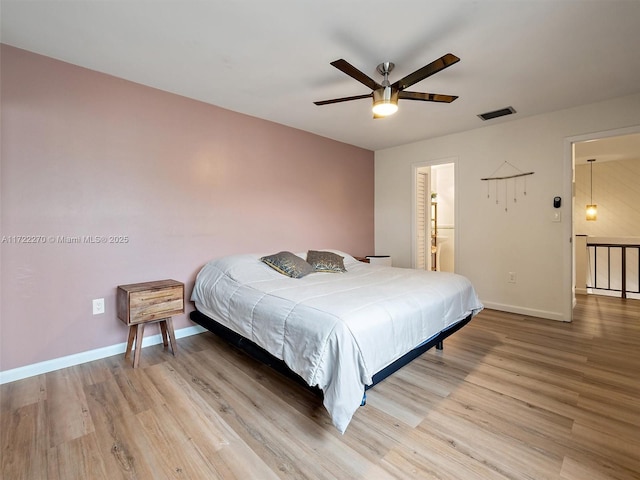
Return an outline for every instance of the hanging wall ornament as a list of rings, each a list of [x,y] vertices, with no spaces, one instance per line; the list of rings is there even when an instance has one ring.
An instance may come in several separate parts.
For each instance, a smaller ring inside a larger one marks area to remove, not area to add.
[[[489,177],[481,178],[482,181],[487,181],[487,198],[491,199],[489,184],[492,180],[494,183],[494,194],[496,204],[500,204],[501,187],[504,189],[504,210],[508,213],[508,208],[509,188],[510,184],[513,191],[513,203],[517,203],[518,185],[517,179],[523,176],[523,195],[527,196],[527,190],[526,177],[535,173],[533,172],[524,172],[507,161],[505,161],[501,166],[492,173]],[[506,170],[510,170],[510,174]]]

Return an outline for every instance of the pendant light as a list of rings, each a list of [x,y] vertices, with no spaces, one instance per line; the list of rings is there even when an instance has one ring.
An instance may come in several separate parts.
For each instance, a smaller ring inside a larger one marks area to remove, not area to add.
[[[586,205],[586,221],[595,221],[597,218],[597,205],[593,203],[593,162],[595,162],[595,159],[588,159],[587,161],[591,164],[590,171],[590,204]]]

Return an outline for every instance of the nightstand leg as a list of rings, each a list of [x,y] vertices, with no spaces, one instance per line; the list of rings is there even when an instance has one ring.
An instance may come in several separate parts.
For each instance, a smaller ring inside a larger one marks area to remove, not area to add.
[[[171,344],[172,352],[174,356],[177,354],[177,346],[174,331],[173,325],[171,316],[170,317],[166,319],[166,326],[169,336]]]
[[[165,348],[168,346],[168,342],[167,329],[166,319],[164,319],[159,322],[163,341],[163,344]]]
[[[136,339],[135,342],[135,347],[133,363],[133,368],[137,368],[140,359],[141,353],[142,342],[144,334],[144,323],[140,323],[135,326],[136,333],[135,334]]]
[[[125,359],[128,359],[130,354],[132,350],[133,344],[136,334],[136,327],[134,326],[130,326],[129,328],[129,332],[126,350],[125,353]]]

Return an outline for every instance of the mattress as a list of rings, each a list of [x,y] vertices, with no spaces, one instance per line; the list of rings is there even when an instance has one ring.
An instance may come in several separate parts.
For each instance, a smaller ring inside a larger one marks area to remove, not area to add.
[[[372,265],[360,262],[344,252],[330,250],[343,256],[346,272],[336,273],[317,272],[298,279],[287,277],[260,261],[262,254],[233,255],[208,262],[198,274],[191,298],[197,310],[257,344],[284,362],[311,386],[318,386],[323,392],[323,403],[337,429],[343,433],[361,402],[365,386],[371,384],[373,375],[431,337],[471,315],[475,315],[483,308],[469,280],[457,274]]]

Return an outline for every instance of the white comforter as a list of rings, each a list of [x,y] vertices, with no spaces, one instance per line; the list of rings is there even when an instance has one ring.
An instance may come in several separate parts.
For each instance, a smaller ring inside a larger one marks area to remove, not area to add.
[[[284,362],[311,386],[319,386],[324,392],[324,404],[338,430],[343,433],[362,400],[365,385],[371,384],[374,374],[435,334],[483,308],[470,282],[464,277],[454,274],[365,264],[344,253],[332,250],[345,257],[346,273],[313,273],[300,279],[293,279],[279,273],[260,261],[262,255],[252,254],[231,256],[208,262],[199,273],[191,298],[199,311],[256,343]]]

